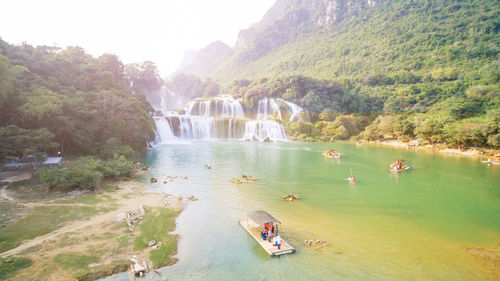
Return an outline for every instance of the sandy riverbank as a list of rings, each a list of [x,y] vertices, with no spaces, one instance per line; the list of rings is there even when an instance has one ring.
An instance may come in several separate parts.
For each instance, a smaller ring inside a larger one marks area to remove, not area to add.
[[[485,161],[489,158],[494,159],[494,154],[500,154],[500,150],[495,150],[482,148],[472,149],[474,148],[463,149],[451,148],[443,144],[423,144],[415,145],[411,143],[397,140],[386,140],[382,141],[365,141],[357,143],[363,146],[363,144],[388,146],[416,150],[443,153],[450,155],[457,155],[471,157],[482,157]]]
[[[27,202],[17,199],[14,191],[8,194],[9,203],[24,205],[24,215],[17,220],[2,228],[0,238],[0,258],[21,257],[32,260],[32,265],[17,272],[10,280],[92,280],[129,269],[131,256],[135,255],[141,260],[149,260],[149,267],[155,267],[149,259],[149,253],[163,248],[174,249],[164,266],[173,263],[177,247],[177,236],[168,234],[175,226],[175,219],[184,207],[185,203],[179,200],[169,200],[169,206],[165,205],[162,194],[154,193],[146,193],[144,184],[134,181],[108,182],[105,190],[64,199],[49,199]],[[169,235],[158,249],[147,247],[148,241],[141,241],[156,233],[144,235],[141,225],[146,223],[153,224],[159,214],[170,216],[172,229],[162,231],[162,235]],[[130,230],[126,222],[126,214],[132,212],[139,215],[141,206],[143,206],[147,214]],[[22,232],[25,228],[29,238],[17,241],[16,232]]]

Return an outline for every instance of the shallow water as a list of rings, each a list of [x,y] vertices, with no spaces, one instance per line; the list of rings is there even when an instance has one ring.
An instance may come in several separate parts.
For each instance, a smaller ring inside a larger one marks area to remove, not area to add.
[[[176,233],[180,234],[178,264],[161,269],[161,275],[150,274],[142,280],[493,280],[493,276],[478,259],[465,251],[464,247],[497,247],[500,243],[500,168],[481,164],[478,159],[383,147],[361,146],[350,143],[335,143],[335,148],[344,155],[340,160],[325,159],[320,152],[330,148],[329,144],[284,142],[280,143],[263,143],[232,141],[198,141],[159,146],[146,156],[152,176],[159,177],[159,182],[150,186],[152,191],[194,195],[201,200],[189,204],[178,218]],[[282,221],[285,238],[298,250],[296,254],[270,258],[238,224],[238,220],[244,219],[247,212],[263,208]],[[396,158],[405,158],[412,169],[398,175],[388,172],[388,165]],[[318,251],[303,246],[304,239],[321,239],[329,242],[328,246]],[[230,182],[230,178],[248,174],[259,179],[256,183],[235,185]],[[298,193],[301,199],[295,202],[286,202],[280,197],[288,193]],[[130,273],[122,273],[104,280],[131,280]],[[163,179],[168,175],[190,177],[163,184]],[[352,187],[345,179],[352,174],[356,177],[358,184]],[[202,167],[208,163],[212,165],[211,171]]]

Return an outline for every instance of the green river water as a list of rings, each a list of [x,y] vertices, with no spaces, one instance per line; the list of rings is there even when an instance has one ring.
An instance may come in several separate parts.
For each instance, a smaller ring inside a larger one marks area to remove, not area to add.
[[[193,193],[200,200],[190,203],[178,218],[175,233],[180,234],[178,264],[161,269],[161,275],[150,274],[143,280],[494,280],[496,276],[481,259],[469,253],[466,248],[497,248],[500,243],[500,167],[483,165],[478,159],[440,153],[408,151],[397,148],[358,145],[351,143],[335,143],[334,147],[344,155],[340,160],[328,160],[320,153],[330,148],[332,144],[287,142],[277,143],[264,143],[233,141],[197,141],[159,146],[146,155],[152,176],[159,178],[159,182],[150,186],[150,191],[174,193],[186,196]],[[246,218],[246,212],[263,208],[282,221],[284,237],[298,250],[295,254],[279,257],[269,257],[237,222]],[[396,158],[405,158],[412,169],[400,174],[393,174],[388,171],[389,164]],[[328,241],[327,247],[317,250],[304,246],[304,239],[319,239]],[[255,183],[236,185],[229,180],[243,174],[251,175],[259,180]],[[298,193],[302,199],[294,202],[285,202],[281,197],[288,193]],[[190,177],[163,185],[163,180],[168,175]],[[122,273],[104,280],[131,280],[130,273]],[[352,173],[359,183],[352,187],[345,179]],[[202,167],[208,163],[212,165],[211,171]]]

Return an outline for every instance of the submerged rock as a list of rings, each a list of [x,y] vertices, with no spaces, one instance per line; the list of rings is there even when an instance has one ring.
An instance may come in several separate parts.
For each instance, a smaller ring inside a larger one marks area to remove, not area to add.
[[[244,183],[253,182],[257,181],[257,179],[247,175],[242,175],[241,177],[237,178],[232,178],[231,181],[232,183],[239,184]]]
[[[327,244],[327,241],[321,240],[304,240],[304,244],[309,247],[316,249],[317,249],[321,248]]]
[[[283,200],[289,201],[289,202],[300,199],[299,195],[295,194],[289,194],[285,196],[283,196]]]

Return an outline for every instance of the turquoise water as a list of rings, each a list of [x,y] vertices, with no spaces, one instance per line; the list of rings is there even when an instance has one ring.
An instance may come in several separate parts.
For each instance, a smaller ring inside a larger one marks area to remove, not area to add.
[[[385,147],[361,146],[350,143],[335,143],[334,147],[344,155],[340,160],[325,159],[321,152],[330,148],[330,144],[285,142],[281,143],[263,143],[232,141],[200,141],[174,144],[157,147],[146,156],[152,175],[159,178],[159,183],[150,185],[150,191],[194,195],[201,200],[189,204],[178,218],[175,233],[180,235],[178,263],[161,270],[161,275],[151,274],[143,280],[493,280],[494,276],[478,259],[467,252],[464,247],[496,248],[500,243],[500,167],[483,165],[478,159]],[[238,220],[244,219],[247,212],[264,208],[283,222],[285,238],[297,249],[297,254],[270,258],[238,224]],[[395,158],[404,158],[412,168],[400,174],[389,173],[388,167]],[[230,179],[246,173],[258,179],[256,183],[236,185],[231,183]],[[304,247],[304,239],[328,240],[328,246],[319,250]],[[286,202],[280,198],[287,193],[297,193],[302,198],[295,202]],[[163,178],[169,175],[190,177],[163,184]],[[130,273],[122,273],[105,280],[130,280]],[[356,177],[358,184],[352,187],[345,179],[352,174]],[[202,167],[208,163],[212,165],[211,171]]]

